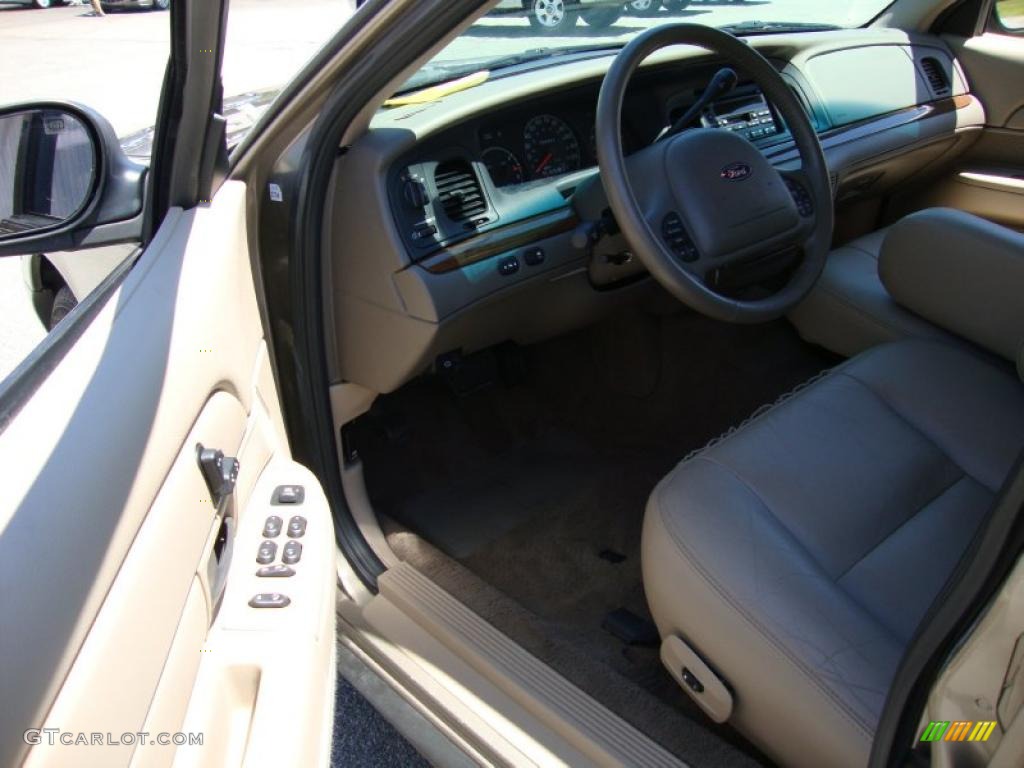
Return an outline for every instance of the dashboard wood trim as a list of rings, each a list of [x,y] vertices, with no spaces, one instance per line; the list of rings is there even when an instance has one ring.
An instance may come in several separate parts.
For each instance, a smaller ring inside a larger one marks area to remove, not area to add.
[[[563,208],[559,208],[472,238],[452,246],[421,261],[417,264],[435,275],[450,272],[510,250],[532,244],[540,240],[573,230],[578,226],[579,220],[571,204]]]
[[[819,135],[823,149],[829,149],[887,130],[914,123],[926,118],[957,112],[970,106],[977,101],[972,94],[964,94],[916,105],[897,111],[824,131]],[[797,158],[797,153],[791,140],[764,148],[765,155],[774,162]]]

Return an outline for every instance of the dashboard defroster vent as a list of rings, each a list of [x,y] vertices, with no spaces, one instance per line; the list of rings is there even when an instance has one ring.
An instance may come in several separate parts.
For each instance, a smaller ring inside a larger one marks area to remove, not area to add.
[[[951,92],[951,87],[949,79],[943,66],[938,59],[931,57],[926,57],[921,60],[921,67],[924,74],[935,97],[942,97],[949,96]]]
[[[447,217],[452,221],[461,222],[475,219],[484,215],[488,207],[478,177],[468,162],[463,159],[454,159],[439,164],[436,168],[434,179],[438,194],[438,199]]]

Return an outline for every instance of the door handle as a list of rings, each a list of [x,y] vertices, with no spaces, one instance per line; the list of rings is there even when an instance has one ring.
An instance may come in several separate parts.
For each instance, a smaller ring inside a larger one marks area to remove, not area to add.
[[[207,448],[198,443],[197,448],[197,460],[216,510],[216,514],[221,520],[212,554],[207,565],[207,573],[212,602],[216,609],[225,590],[228,571],[231,563],[236,525],[234,505],[228,503],[232,499],[236,484],[240,466],[237,458],[225,456],[222,450]]]
[[[197,444],[197,451],[198,462],[211,496],[212,500],[219,513],[223,510],[223,506],[234,491],[240,466],[237,458],[225,456],[222,450],[206,448],[201,444]]]

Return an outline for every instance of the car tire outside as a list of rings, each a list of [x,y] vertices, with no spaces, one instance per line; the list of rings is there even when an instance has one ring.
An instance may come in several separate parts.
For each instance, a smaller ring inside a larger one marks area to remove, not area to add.
[[[33,4],[35,8],[44,9],[49,8],[52,4],[52,0],[33,0]]]
[[[663,5],[665,9],[672,13],[677,13],[686,9],[692,2],[692,0],[663,0]]]
[[[652,16],[657,13],[661,5],[661,0],[633,0],[626,5],[629,11],[635,15],[640,16]]]
[[[78,302],[68,286],[64,285],[56,293],[51,310],[47,330],[50,331],[66,316],[76,307]]]
[[[571,30],[576,24],[577,14],[575,10],[568,7],[570,3],[565,0],[523,0],[523,6],[526,11],[529,22],[532,28],[541,34],[550,35],[564,34]]]
[[[153,0],[153,5],[150,7],[154,10],[168,10],[170,5],[170,0]]]
[[[609,27],[617,21],[622,15],[624,7],[618,6],[604,7],[581,11],[581,17],[588,26],[601,29]]]

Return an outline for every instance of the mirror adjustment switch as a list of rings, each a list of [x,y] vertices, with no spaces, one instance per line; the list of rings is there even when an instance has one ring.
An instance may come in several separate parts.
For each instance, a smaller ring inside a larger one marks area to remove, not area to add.
[[[294,569],[287,565],[281,564],[273,564],[271,565],[266,565],[258,569],[256,573],[257,577],[266,578],[283,578],[295,575]]]
[[[276,506],[281,505],[298,505],[303,503],[304,499],[304,487],[300,485],[284,485],[276,487],[272,495],[271,504]]]
[[[275,516],[271,516],[267,518],[263,531],[263,537],[269,539],[276,538],[281,532],[283,523],[282,518]]]
[[[301,516],[293,516],[289,522],[287,534],[291,538],[301,538],[306,533],[307,519]]]
[[[256,559],[258,564],[264,565],[272,563],[276,556],[277,550],[277,545],[274,541],[264,540],[261,544],[258,550],[257,557]]]
[[[249,602],[250,607],[257,608],[282,608],[288,606],[291,601],[289,597],[283,594],[274,592],[268,593],[259,593],[252,597]]]
[[[296,563],[301,559],[302,549],[301,543],[294,541],[289,541],[284,547],[282,557],[282,562],[288,565],[292,565]]]

